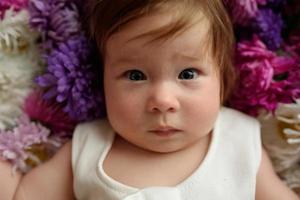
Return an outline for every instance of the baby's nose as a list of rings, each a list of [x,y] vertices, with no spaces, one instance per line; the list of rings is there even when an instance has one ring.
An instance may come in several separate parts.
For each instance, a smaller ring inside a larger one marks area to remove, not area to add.
[[[163,84],[152,88],[149,94],[147,105],[148,111],[151,112],[176,112],[180,107],[180,103],[176,94],[175,89],[172,85],[168,84]]]

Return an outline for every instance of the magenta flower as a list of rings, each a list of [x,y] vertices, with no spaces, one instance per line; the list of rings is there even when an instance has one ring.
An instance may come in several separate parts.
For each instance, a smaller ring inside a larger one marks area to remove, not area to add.
[[[0,129],[0,156],[5,159],[11,161],[14,165],[15,169],[17,168],[24,172],[28,170],[28,166],[25,164],[26,159],[31,158],[37,161],[37,157],[27,151],[33,145],[37,144],[46,143],[48,139],[47,139],[50,133],[50,131],[44,127],[40,123],[31,122],[28,116],[24,114],[18,120],[18,126],[13,129],[14,130],[2,131]]]
[[[290,36],[289,40],[289,44],[285,45],[285,50],[289,53],[294,57],[296,58],[299,63],[300,63],[300,30],[299,33],[294,35]]]
[[[53,102],[47,101],[43,99],[43,95],[41,91],[33,91],[25,100],[25,102],[23,108],[24,112],[32,119],[30,120],[38,121],[48,128],[52,131],[52,134],[62,136],[70,135],[73,131],[74,128],[76,124],[76,122],[69,117],[67,113],[63,112],[62,107],[55,102]]]
[[[273,112],[277,107],[278,103],[292,103],[295,99],[300,97],[300,86],[299,82],[300,78],[300,66],[297,64],[295,58],[283,56],[278,56],[273,52],[268,50],[265,45],[258,37],[254,37],[252,41],[245,41],[238,44],[237,48],[236,67],[239,74],[239,82],[230,101],[230,105],[235,108],[255,116],[258,114],[261,109]]]
[[[258,10],[258,5],[265,5],[267,2],[267,0],[225,0],[225,4],[227,5],[228,9],[230,12],[234,23],[242,25],[247,25],[250,21],[251,19],[255,18]]]
[[[6,10],[12,8],[13,10],[18,11],[28,6],[28,0],[1,0],[0,3],[0,19],[2,19]]]

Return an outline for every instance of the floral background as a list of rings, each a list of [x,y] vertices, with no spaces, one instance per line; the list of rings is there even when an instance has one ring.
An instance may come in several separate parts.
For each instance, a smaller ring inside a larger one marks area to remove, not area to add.
[[[101,72],[97,59],[95,44],[87,35],[84,24],[84,0],[0,0],[0,158],[11,162],[15,168],[25,173],[34,167],[50,158],[60,146],[71,138],[73,129],[78,123],[105,116],[100,77]],[[256,117],[261,121],[263,142],[271,157],[276,171],[283,180],[292,188],[300,192],[300,0],[224,0],[233,21],[236,38],[236,49],[234,61],[239,78],[232,96],[228,102],[229,106]]]

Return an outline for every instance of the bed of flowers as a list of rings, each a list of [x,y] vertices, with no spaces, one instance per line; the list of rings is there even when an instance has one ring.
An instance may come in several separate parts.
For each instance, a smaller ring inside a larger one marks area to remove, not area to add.
[[[231,13],[236,35],[236,51],[234,60],[239,79],[233,94],[229,102],[230,106],[258,118],[261,123],[263,144],[268,151],[272,159],[275,169],[282,179],[286,181],[289,186],[300,192],[300,95],[300,0],[227,0],[226,3]]]
[[[0,157],[13,163],[14,168],[26,173],[33,167],[50,158],[60,146],[72,137],[72,132],[77,123],[92,120],[105,115],[101,90],[101,84],[99,80],[100,68],[97,64],[95,43],[89,39],[85,30],[84,5],[84,0],[0,0]],[[239,78],[232,96],[227,105],[258,118],[262,125],[263,142],[270,153],[278,173],[293,188],[300,188],[300,11],[300,0],[224,0],[232,18],[236,36],[236,50],[234,61]]]

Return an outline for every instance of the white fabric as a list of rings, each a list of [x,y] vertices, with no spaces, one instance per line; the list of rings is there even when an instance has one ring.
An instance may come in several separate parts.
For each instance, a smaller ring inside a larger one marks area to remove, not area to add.
[[[116,181],[109,177],[104,171],[102,167],[103,162],[107,154],[111,147],[115,135],[109,124],[105,119],[79,125],[76,129],[74,133],[72,145],[72,163],[74,178],[74,189],[75,195],[78,200],[117,200],[121,199],[126,200],[197,200],[201,199],[208,200],[255,200],[255,194],[256,176],[260,162],[261,156],[261,149],[260,130],[259,123],[254,119],[241,113],[228,108],[222,108],[215,125],[210,146],[208,152],[203,161],[195,172],[189,177],[175,187],[152,187],[141,189],[130,187]]]

